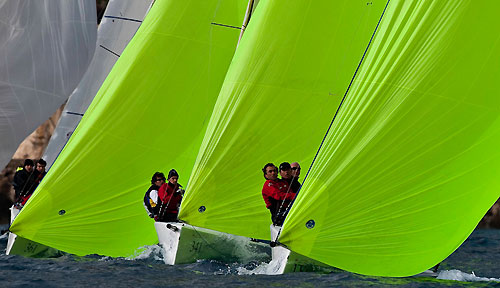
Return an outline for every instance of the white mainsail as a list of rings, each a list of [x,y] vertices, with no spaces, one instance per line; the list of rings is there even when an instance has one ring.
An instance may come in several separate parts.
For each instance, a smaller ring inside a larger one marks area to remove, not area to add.
[[[41,0],[37,1],[19,0],[5,0],[0,2],[0,138],[0,167],[5,166],[23,139],[48,118],[64,102],[80,80],[87,68],[95,48],[96,32],[96,9],[94,1],[75,0],[69,1],[59,1]]]
[[[95,53],[91,63],[88,69],[77,88],[71,94],[55,130],[46,149],[43,157],[47,162],[47,168],[50,168],[78,124],[107,76],[125,48],[141,24],[153,0],[111,0],[108,4],[98,30],[97,41]]]

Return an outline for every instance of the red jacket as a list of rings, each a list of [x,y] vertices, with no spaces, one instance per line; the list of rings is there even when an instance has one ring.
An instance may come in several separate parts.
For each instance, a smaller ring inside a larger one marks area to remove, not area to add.
[[[178,184],[174,185],[169,184],[169,182],[166,182],[159,188],[158,193],[159,200],[156,206],[160,206],[162,211],[159,211],[160,215],[162,215],[165,213],[171,213],[176,214],[178,213],[178,209],[182,200],[182,193],[179,192],[180,187]]]
[[[273,202],[278,203],[276,202],[286,200],[286,202],[290,202],[295,198],[296,194],[291,188],[288,182],[284,180],[279,179],[275,180],[268,180],[264,183],[262,191],[262,195],[266,204],[266,207],[269,208],[273,205]]]

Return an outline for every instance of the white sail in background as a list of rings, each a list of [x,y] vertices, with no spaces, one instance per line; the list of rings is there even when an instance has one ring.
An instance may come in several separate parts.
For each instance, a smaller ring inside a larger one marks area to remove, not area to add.
[[[71,135],[76,128],[82,117],[97,93],[102,84],[130,40],[134,35],[142,22],[151,4],[152,0],[111,0],[108,4],[100,25],[98,31],[96,50],[91,63],[87,71],[82,80],[70,97],[47,147],[43,157],[47,162],[47,168],[50,168]]]
[[[2,0],[0,6],[0,167],[4,167],[11,158],[20,143],[35,129],[42,123],[48,119],[67,98],[79,82],[87,69],[95,49],[97,29],[96,18],[96,1],[80,0],[69,0],[65,1],[45,0],[30,1],[26,0]]]

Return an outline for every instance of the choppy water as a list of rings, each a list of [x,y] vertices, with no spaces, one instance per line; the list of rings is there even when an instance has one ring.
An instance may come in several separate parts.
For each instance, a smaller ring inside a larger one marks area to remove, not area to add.
[[[265,271],[266,263],[253,262],[242,264],[236,263],[228,265],[212,261],[200,261],[194,264],[170,266],[164,264],[161,249],[157,246],[148,246],[144,253],[135,259],[115,258],[96,256],[79,257],[68,255],[53,259],[35,259],[5,255],[6,237],[0,237],[0,276],[0,287],[87,287],[91,286],[104,287],[182,287],[187,286],[200,287],[238,286],[305,287],[385,287],[390,286],[413,287],[500,287],[500,230],[476,230],[460,248],[440,265],[439,279],[423,277],[392,278],[363,276],[347,272],[339,272],[327,274],[307,273],[298,273],[283,275],[265,275],[252,273]]]

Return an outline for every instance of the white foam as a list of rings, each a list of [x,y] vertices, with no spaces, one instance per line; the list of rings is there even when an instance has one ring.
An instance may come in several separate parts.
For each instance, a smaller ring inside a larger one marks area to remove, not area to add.
[[[269,263],[267,263],[263,262],[259,265],[253,269],[250,270],[243,267],[238,267],[237,270],[237,274],[240,275],[277,275],[276,270],[276,266],[278,265],[275,260],[273,260]]]
[[[155,260],[159,260],[165,262],[165,249],[164,249],[159,245],[147,245],[136,249],[134,255],[124,258],[127,260],[135,260],[148,259],[152,258]]]
[[[493,281],[500,282],[500,279],[496,278],[479,277],[475,275],[474,271],[470,274],[455,269],[453,270],[448,270],[440,271],[438,277],[437,275],[437,279],[448,280],[462,281],[467,282],[488,281]]]
[[[255,247],[255,243],[250,242],[247,238],[239,236],[229,235],[231,234],[224,234],[227,239],[228,243],[234,243],[235,247],[232,253],[243,263],[248,263],[252,261],[261,261],[269,259],[269,255]]]

